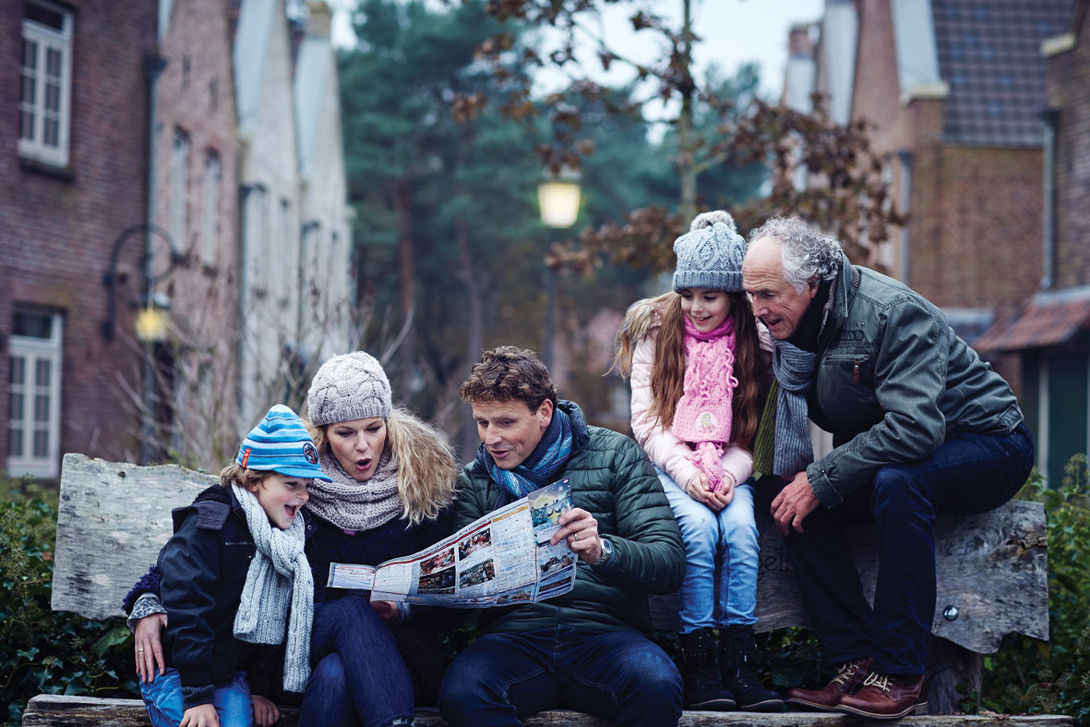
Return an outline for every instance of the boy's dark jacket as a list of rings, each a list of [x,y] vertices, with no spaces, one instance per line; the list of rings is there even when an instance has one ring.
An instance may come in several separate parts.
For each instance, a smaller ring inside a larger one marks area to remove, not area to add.
[[[261,686],[272,682],[279,673],[278,662],[270,657],[270,648],[243,643],[233,636],[233,627],[248,569],[256,550],[244,513],[231,488],[215,485],[201,492],[192,504],[173,510],[174,534],[160,551],[158,567],[162,575],[161,597],[168,614],[165,644],[167,664],[178,670],[183,688],[183,708],[212,703],[213,688],[230,682],[238,670],[246,668],[252,691],[263,693]],[[268,618],[286,618],[286,614],[269,614]]]

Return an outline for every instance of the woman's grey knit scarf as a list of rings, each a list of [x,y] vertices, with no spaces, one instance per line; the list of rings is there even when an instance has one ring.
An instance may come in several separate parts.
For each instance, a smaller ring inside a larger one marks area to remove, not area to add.
[[[785,340],[775,340],[772,361],[774,375],[779,385],[776,415],[773,473],[783,478],[791,478],[813,461],[813,451],[809,431],[807,395],[812,384],[817,354],[801,349]]]
[[[310,645],[314,590],[312,573],[304,552],[305,538],[305,525],[301,516],[296,516],[288,530],[273,527],[255,495],[241,486],[233,485],[234,493],[245,514],[257,551],[249,567],[234,624],[234,635],[242,641],[261,644],[281,644],[285,637],[285,618],[290,607],[283,680],[284,690],[303,693],[309,674]]]
[[[401,515],[404,509],[398,486],[398,470],[397,459],[387,449],[380,457],[374,475],[366,481],[358,481],[345,471],[334,456],[328,453],[320,454],[319,461],[323,471],[334,481],[330,484],[314,479],[309,487],[310,499],[306,506],[312,513],[344,530],[353,531],[366,531],[380,526]]]

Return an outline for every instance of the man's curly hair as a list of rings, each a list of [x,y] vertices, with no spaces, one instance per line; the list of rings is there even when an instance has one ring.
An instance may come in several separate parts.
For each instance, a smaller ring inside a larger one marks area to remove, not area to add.
[[[461,386],[459,392],[462,399],[470,403],[481,401],[500,401],[521,400],[532,410],[537,410],[545,399],[550,400],[555,408],[557,401],[557,393],[547,368],[533,351],[508,345],[496,347],[484,352],[481,361],[473,366],[469,376]]]

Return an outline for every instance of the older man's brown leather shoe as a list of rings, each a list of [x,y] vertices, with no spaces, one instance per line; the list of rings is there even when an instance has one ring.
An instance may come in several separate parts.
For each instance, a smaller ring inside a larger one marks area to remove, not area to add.
[[[921,707],[927,707],[925,676],[903,676],[872,673],[867,676],[861,689],[854,694],[844,696],[840,701],[838,711],[844,712],[874,719],[896,719],[904,717]]]
[[[820,690],[793,688],[787,694],[786,702],[790,705],[802,706],[825,711],[835,710],[843,697],[860,689],[870,670],[872,659],[868,657],[839,664],[836,676]]]

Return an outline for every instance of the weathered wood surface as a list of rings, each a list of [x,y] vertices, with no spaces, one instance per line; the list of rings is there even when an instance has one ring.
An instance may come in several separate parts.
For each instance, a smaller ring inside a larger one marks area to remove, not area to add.
[[[149,722],[141,700],[103,699],[54,695],[40,695],[31,699],[22,721],[23,727],[148,727]],[[773,714],[730,712],[685,711],[679,723],[680,727],[858,727],[862,722],[857,718],[837,713],[788,712]],[[1053,715],[1020,716],[998,715],[923,715],[905,718],[898,723],[907,727],[1073,727],[1072,717]],[[528,727],[610,727],[611,722],[568,710],[552,710],[529,718],[523,723]],[[446,727],[446,723],[434,709],[418,709],[416,727]],[[295,727],[298,716],[297,710],[285,709],[278,727]]]
[[[157,559],[159,550],[172,533],[171,509],[189,504],[202,489],[219,479],[174,465],[144,467],[89,458],[81,454],[69,453],[64,456],[61,480],[53,584],[51,605],[54,610],[72,611],[95,620],[122,615],[121,600],[133,584]]]
[[[941,515],[936,523],[937,600],[931,633],[977,653],[995,653],[1005,635],[1016,632],[1039,639],[1048,640],[1047,533],[1043,504],[1014,500],[986,514],[958,518]],[[786,555],[783,540],[773,526],[767,510],[759,509],[758,520],[761,550],[757,600],[757,631],[766,631],[793,625],[808,626],[808,618],[801,602],[793,572]],[[868,598],[873,600],[877,563],[873,529],[856,527],[848,533],[854,547],[855,560]],[[675,631],[678,627],[676,595],[653,598],[653,617],[656,628]]]

